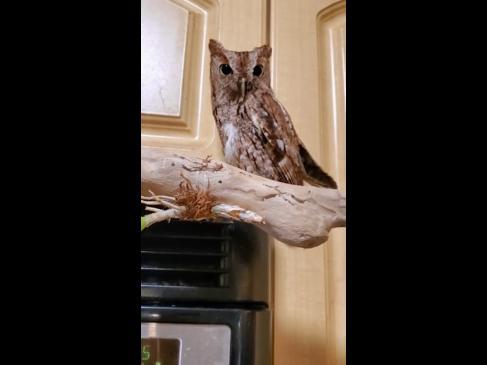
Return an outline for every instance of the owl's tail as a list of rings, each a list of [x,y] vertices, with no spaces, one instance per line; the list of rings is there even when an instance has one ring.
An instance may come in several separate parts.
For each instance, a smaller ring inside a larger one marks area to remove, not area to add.
[[[321,169],[321,168],[314,160],[301,142],[299,146],[299,151],[301,159],[306,175],[303,179],[312,185],[335,189],[337,189],[337,184],[333,178]]]

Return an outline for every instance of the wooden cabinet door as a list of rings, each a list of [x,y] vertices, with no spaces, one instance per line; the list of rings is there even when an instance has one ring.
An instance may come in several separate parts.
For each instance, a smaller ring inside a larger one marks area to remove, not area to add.
[[[310,152],[331,175],[336,178],[340,190],[345,192],[345,2],[329,0],[273,0],[271,4],[271,41],[273,48],[273,86],[278,98],[288,110],[298,133]],[[345,365],[345,313],[346,308],[345,285],[346,252],[345,239],[345,229],[336,229],[331,232],[329,241],[323,245],[310,249],[292,248],[276,241],[275,247],[274,308],[274,354],[275,364],[282,365],[300,364],[305,365]]]
[[[211,108],[211,90],[209,80],[209,57],[208,42],[210,38],[218,39],[228,48],[236,50],[250,48],[267,42],[266,0],[141,0],[141,78],[142,98],[141,103],[142,145],[165,149],[178,150],[204,157],[210,154],[215,158],[222,158],[222,151]]]
[[[156,148],[176,150],[201,156],[211,155],[215,158],[222,158],[221,146],[211,110],[208,39],[213,38],[222,42],[227,49],[246,50],[267,43],[273,47],[272,66],[272,84],[278,98],[290,113],[297,131],[310,152],[337,181],[341,191],[345,192],[345,0],[141,0],[142,46],[141,58],[142,96],[141,105],[142,145]],[[311,249],[292,248],[276,241],[274,246],[274,365],[345,365],[345,229],[334,229],[327,244]]]

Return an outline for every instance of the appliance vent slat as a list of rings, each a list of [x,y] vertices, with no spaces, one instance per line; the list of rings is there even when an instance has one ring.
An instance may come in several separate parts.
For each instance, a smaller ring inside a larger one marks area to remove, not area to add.
[[[191,232],[184,231],[184,226],[161,223],[153,226],[142,232],[141,241],[141,287],[166,286],[223,288],[227,287],[230,270],[229,264],[230,244],[231,237],[226,230],[226,225],[209,225],[193,226]]]
[[[226,273],[227,271],[228,270],[208,269],[193,268],[183,267],[179,268],[173,267],[146,267],[142,266],[141,269],[143,271],[149,271],[164,272],[162,271],[171,272],[185,272],[206,273]]]
[[[227,254],[225,253],[200,252],[193,252],[189,251],[185,252],[175,252],[167,251],[141,250],[142,255],[143,254],[150,255],[165,255],[186,256],[190,256],[207,257],[209,256],[214,257],[218,257],[227,256]]]

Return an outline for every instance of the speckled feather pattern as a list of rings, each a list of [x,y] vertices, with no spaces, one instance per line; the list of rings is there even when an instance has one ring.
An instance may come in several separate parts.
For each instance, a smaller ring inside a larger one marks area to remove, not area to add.
[[[336,182],[318,166],[307,151],[295,131],[290,116],[275,96],[270,86],[270,63],[271,49],[267,46],[258,47],[248,52],[239,52],[227,50],[218,42],[211,40],[209,46],[211,54],[210,73],[212,91],[212,101],[213,113],[223,147],[225,160],[229,163],[249,172],[277,181],[303,186],[303,181],[307,181],[314,185],[336,188]],[[232,73],[226,75],[221,70],[222,63],[231,66]],[[252,72],[257,65],[261,65],[263,72],[257,76]],[[245,78],[245,92],[243,96],[238,83]]]

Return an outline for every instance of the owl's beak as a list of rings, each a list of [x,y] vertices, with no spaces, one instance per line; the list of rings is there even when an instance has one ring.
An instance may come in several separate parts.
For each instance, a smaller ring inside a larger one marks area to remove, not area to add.
[[[246,93],[246,92],[249,88],[249,85],[246,79],[242,77],[238,81],[238,83],[240,94],[239,102],[241,102],[244,100]]]

